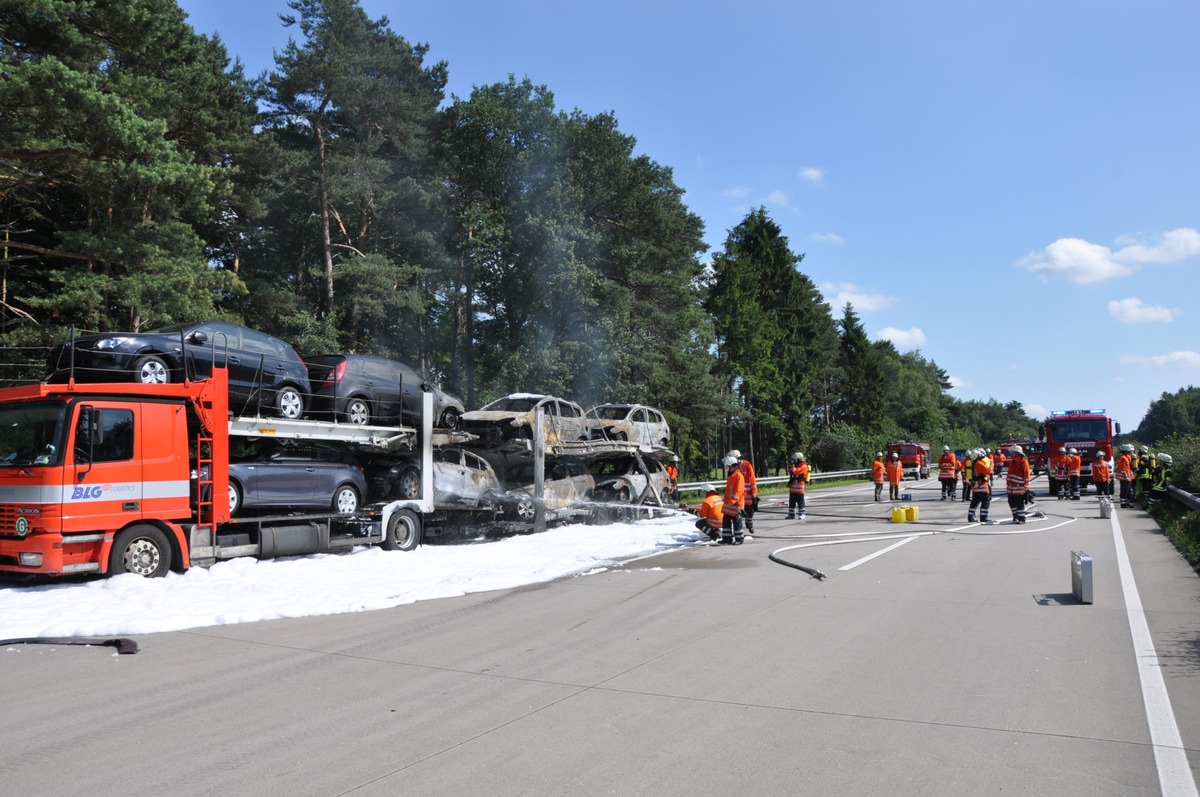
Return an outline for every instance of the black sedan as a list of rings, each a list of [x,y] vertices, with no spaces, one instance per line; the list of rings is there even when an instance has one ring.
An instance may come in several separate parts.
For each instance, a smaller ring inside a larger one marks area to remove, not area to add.
[[[236,412],[270,410],[285,418],[295,419],[302,417],[311,390],[306,367],[292,346],[270,335],[226,322],[203,322],[168,326],[139,333],[116,333],[81,336],[55,347],[49,356],[47,382],[62,382],[72,377],[77,381],[133,381],[147,384],[175,382],[208,377],[214,364],[228,368],[231,408]]]

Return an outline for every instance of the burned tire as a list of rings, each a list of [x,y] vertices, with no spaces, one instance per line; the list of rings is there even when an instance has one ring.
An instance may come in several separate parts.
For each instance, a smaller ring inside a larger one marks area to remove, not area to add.
[[[414,512],[403,508],[393,513],[389,519],[381,544],[382,549],[390,551],[412,551],[420,545],[422,536],[422,526],[420,517]]]
[[[170,570],[172,555],[171,547],[165,533],[156,527],[148,525],[137,525],[126,529],[118,534],[111,549],[109,573],[113,575],[132,573],[146,577],[162,577]]]
[[[440,419],[440,427],[448,431],[457,431],[461,423],[461,416],[457,409],[453,407],[449,407],[444,410]]]
[[[400,473],[393,485],[392,494],[393,499],[414,500],[420,497],[421,485],[421,475],[419,470],[415,468],[409,468]]]
[[[508,508],[507,514],[510,520],[525,522],[533,522],[536,516],[536,504],[532,496],[524,494],[519,494],[514,496]]]
[[[142,384],[166,384],[171,382],[170,370],[166,362],[158,356],[150,355],[139,358],[136,362],[133,371],[133,381]]]

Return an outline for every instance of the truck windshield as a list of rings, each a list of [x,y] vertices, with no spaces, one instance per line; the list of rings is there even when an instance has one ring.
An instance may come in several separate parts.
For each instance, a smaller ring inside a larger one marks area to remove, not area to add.
[[[1093,441],[1104,440],[1108,438],[1108,428],[1106,420],[1101,418],[1084,419],[1060,420],[1052,422],[1049,426],[1049,435],[1055,443],[1069,443],[1075,441]]]
[[[57,465],[61,460],[61,442],[67,405],[60,402],[39,402],[0,407],[0,467],[27,467],[33,465]]]

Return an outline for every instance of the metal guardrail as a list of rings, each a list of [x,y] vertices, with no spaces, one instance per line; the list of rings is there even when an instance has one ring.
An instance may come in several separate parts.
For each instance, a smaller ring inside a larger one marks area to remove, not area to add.
[[[1180,489],[1173,485],[1168,485],[1168,491],[1171,496],[1190,509],[1194,511],[1200,511],[1200,497]]]
[[[812,480],[821,480],[860,477],[865,477],[871,473],[871,469],[859,469],[846,471],[814,473],[810,475]],[[716,479],[709,481],[677,484],[679,492],[698,492],[704,484],[724,484],[723,480]],[[787,484],[789,476],[776,476],[774,477],[762,477],[755,479],[759,485],[770,484]]]

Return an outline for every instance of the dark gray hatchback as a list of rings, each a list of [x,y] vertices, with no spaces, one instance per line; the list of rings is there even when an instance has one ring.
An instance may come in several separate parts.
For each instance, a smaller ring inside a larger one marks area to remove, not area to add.
[[[316,415],[333,415],[346,422],[361,425],[373,424],[419,426],[421,419],[422,398],[424,379],[411,367],[398,361],[367,355],[337,354],[304,357],[313,389],[312,411]],[[433,386],[434,402],[434,426],[449,430],[456,430],[465,407],[459,399]]]

